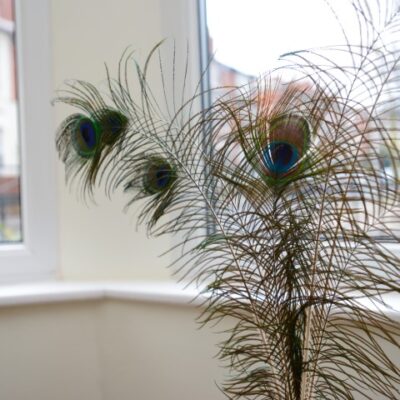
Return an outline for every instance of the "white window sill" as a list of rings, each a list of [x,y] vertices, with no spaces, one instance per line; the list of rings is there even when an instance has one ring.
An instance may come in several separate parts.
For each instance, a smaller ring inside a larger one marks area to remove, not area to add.
[[[172,304],[179,305],[190,305],[195,306],[201,303],[201,299],[193,300],[200,293],[194,289],[184,289],[179,285],[171,283],[150,283],[146,282],[136,283],[120,283],[116,282],[92,283],[85,283],[47,282],[45,283],[38,283],[4,286],[0,286],[0,307],[35,304],[56,303],[74,301],[102,300],[106,299],[140,301]]]
[[[185,289],[177,284],[170,283],[139,282],[135,283],[113,282],[89,283],[79,282],[47,282],[45,283],[36,283],[5,286],[0,286],[0,307],[35,304],[56,303],[75,301],[104,300],[118,300],[160,303],[177,305],[196,306],[200,305],[204,300],[204,296],[199,294],[199,290],[194,288]],[[385,298],[390,307],[383,309],[387,314],[396,320],[400,320],[400,295],[392,295]],[[376,310],[378,307],[369,300],[365,299],[359,301],[364,307]]]

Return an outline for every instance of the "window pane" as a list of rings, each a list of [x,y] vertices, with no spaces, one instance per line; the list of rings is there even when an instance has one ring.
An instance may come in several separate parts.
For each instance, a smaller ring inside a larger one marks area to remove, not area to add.
[[[0,243],[19,242],[22,236],[21,229],[20,188],[20,171],[19,148],[18,121],[17,87],[16,80],[15,31],[14,4],[14,0],[0,0]]]
[[[284,65],[279,59],[282,55],[296,51],[330,46],[337,47],[346,44],[346,40],[353,44],[360,44],[360,33],[356,14],[350,2],[334,2],[336,16],[324,0],[310,0],[306,2],[297,0],[268,1],[264,0],[205,0],[208,35],[208,49],[212,59],[209,72],[211,89],[227,86],[238,86],[250,83],[263,74]],[[397,98],[387,98],[381,99],[382,106],[378,105],[377,108],[386,122],[391,141],[397,146],[400,141],[398,123],[400,119]],[[384,168],[387,175],[400,174],[400,164],[394,172],[393,165],[387,151],[387,146],[381,146],[377,151],[376,168]],[[349,52],[338,50],[334,53],[329,53],[338,65],[352,65]],[[280,76],[284,72],[280,69],[278,74],[272,78],[279,82],[278,75],[283,81],[288,82],[296,78],[295,72],[284,70],[286,75]],[[379,23],[378,2],[370,2],[371,13]],[[376,99],[365,97],[365,107]],[[399,228],[387,220],[383,221],[392,229]],[[218,97],[223,90],[212,91],[212,96]],[[386,46],[398,51],[393,43],[387,42]],[[360,219],[364,211],[360,202]],[[377,235],[387,238],[379,229]],[[228,88],[227,93],[236,94]],[[390,89],[385,96],[390,96]],[[382,187],[387,183],[382,180]],[[392,91],[397,95],[398,89]],[[336,71],[330,71],[333,76]],[[264,95],[269,96],[267,91]]]
[[[210,53],[215,56],[211,68],[211,88],[214,84],[221,85],[240,85],[278,66],[278,60],[281,55],[296,50],[343,44],[344,40],[342,29],[334,15],[323,0],[310,0],[305,3],[297,0],[266,1],[262,0],[206,0],[207,20]],[[348,16],[352,9],[348,2],[343,2],[336,10],[349,39],[356,41],[359,36],[358,25]]]

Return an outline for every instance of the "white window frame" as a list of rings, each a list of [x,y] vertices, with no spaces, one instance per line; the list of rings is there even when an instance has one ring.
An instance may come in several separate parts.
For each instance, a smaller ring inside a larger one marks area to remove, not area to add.
[[[21,170],[21,176],[22,244],[0,244],[0,283],[31,281],[50,279],[56,276],[58,245],[56,183],[56,157],[52,118],[52,111],[50,101],[52,97],[52,79],[50,49],[50,7],[49,0],[37,0],[33,1],[15,0],[18,104]]]

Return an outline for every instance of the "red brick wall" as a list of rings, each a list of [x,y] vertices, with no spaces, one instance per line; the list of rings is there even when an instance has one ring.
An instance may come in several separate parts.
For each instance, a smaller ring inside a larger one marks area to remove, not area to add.
[[[14,19],[13,0],[0,0],[0,18],[11,21],[15,20]]]
[[[0,0],[0,18],[4,20],[10,21],[14,21],[14,0]],[[11,49],[12,55],[11,53],[12,67],[13,74],[11,79],[13,80],[12,92],[10,95],[12,99],[16,100],[17,96],[17,92],[16,69],[16,56],[15,45],[13,45]]]

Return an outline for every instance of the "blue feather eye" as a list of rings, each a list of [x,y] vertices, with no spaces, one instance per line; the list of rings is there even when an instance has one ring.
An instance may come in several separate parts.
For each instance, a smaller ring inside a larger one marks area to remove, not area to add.
[[[97,126],[94,121],[89,118],[83,116],[76,120],[75,126],[72,132],[72,143],[75,149],[80,156],[84,158],[88,158],[92,157],[95,153],[98,147],[100,140],[99,130]]]
[[[149,194],[154,194],[162,192],[169,188],[173,183],[176,179],[176,171],[167,160],[161,159],[153,159],[149,161],[147,168],[143,176],[143,183],[144,191]]]
[[[151,225],[155,224],[165,213],[169,206],[173,203],[176,196],[175,183],[178,178],[177,168],[165,158],[161,156],[148,156],[143,154],[140,160],[136,160],[132,169],[126,178],[128,179],[124,186],[124,192],[137,192],[132,202],[138,199],[149,198],[148,211],[152,210]]]
[[[286,174],[296,163],[300,159],[299,154],[296,148],[292,145],[288,143],[281,141],[277,141],[270,143],[264,151],[264,162],[267,167],[273,174],[280,175]]]
[[[310,138],[310,130],[307,122],[303,117],[291,114],[280,116],[270,121],[267,144],[262,148],[262,161],[266,174],[278,177],[286,176],[297,169],[299,162],[307,150]]]

